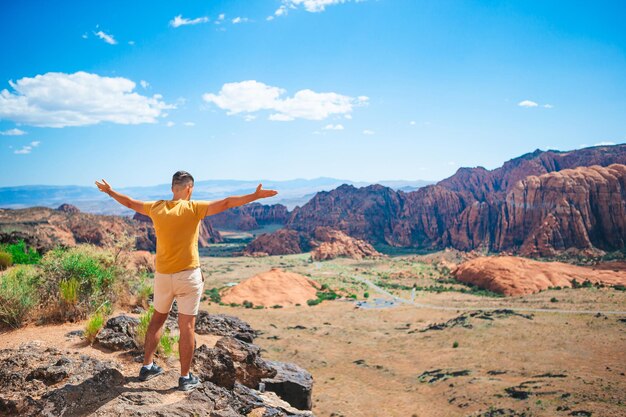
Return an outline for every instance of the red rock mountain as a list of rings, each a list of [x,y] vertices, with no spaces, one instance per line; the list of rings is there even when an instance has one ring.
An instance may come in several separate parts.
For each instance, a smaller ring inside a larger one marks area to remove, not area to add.
[[[427,248],[453,247],[462,250],[470,250],[483,247],[495,251],[511,251],[531,255],[550,255],[567,248],[614,250],[623,248],[626,237],[623,216],[626,194],[623,167],[614,164],[626,164],[626,145],[594,147],[569,152],[549,151],[536,151],[514,159],[491,171],[481,168],[460,168],[455,175],[436,184],[407,193],[379,185],[357,188],[345,184],[329,192],[319,192],[304,206],[295,208],[286,224],[288,228],[311,235],[317,226],[328,226],[342,231],[351,236],[374,244],[381,243],[397,246]]]

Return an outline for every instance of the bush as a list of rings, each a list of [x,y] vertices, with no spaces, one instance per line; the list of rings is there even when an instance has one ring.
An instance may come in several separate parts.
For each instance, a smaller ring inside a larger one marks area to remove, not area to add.
[[[271,307],[276,309],[279,308],[283,308],[283,306],[281,305],[275,304],[277,305],[274,305]]]
[[[137,297],[136,301],[137,305],[141,305],[142,307],[147,309],[149,305],[149,299],[153,292],[153,285],[149,281],[149,277],[147,273],[142,273],[139,278],[136,284],[136,291]]]
[[[216,303],[220,303],[221,301],[221,296],[218,288],[212,288],[208,290],[205,290],[205,294],[208,295],[211,301]]]
[[[550,302],[554,303],[558,302],[558,299],[556,297],[552,297],[550,300]]]
[[[87,322],[85,329],[85,338],[91,345],[95,339],[95,338],[104,325],[104,320],[105,318],[103,314],[98,311],[91,316]]]
[[[13,265],[13,259],[11,254],[7,252],[1,251],[0,254],[0,271],[4,270]]]
[[[313,306],[319,304],[322,300],[318,298],[319,299],[311,299],[307,300],[307,303],[309,306]]]
[[[452,347],[454,348],[458,348],[459,344],[457,341],[454,341]]]
[[[244,300],[243,302],[243,306],[246,308],[253,308],[254,306],[255,305],[251,302],[247,300]]]
[[[179,341],[179,336],[173,336],[170,334],[170,330],[166,328],[160,339],[159,344],[156,351],[166,357],[170,357],[174,352],[174,347]]]
[[[116,285],[116,279],[122,276],[126,273],[123,267],[115,263],[115,258],[110,251],[98,248],[91,245],[81,245],[68,249],[54,249],[50,251],[42,258],[41,263],[42,276],[47,277],[40,289],[40,299],[50,310],[47,315],[51,319],[64,320],[70,320],[84,317],[91,312],[95,311],[97,307],[107,300],[115,303],[118,298],[119,289]]]
[[[154,307],[150,306],[147,311],[140,315],[139,319],[139,323],[137,327],[135,336],[135,340],[140,348],[144,347],[145,338],[150,321],[154,312]]]
[[[4,323],[12,327],[16,328],[22,325],[27,318],[32,309],[37,305],[38,300],[36,288],[37,288],[39,279],[38,271],[33,267],[29,266],[19,266],[12,269],[0,276],[0,322]]]
[[[363,297],[365,298],[369,298],[369,292],[364,292]]]
[[[40,262],[41,256],[34,248],[28,248],[23,240],[21,240],[17,243],[11,244],[6,244],[0,245],[0,249],[4,252],[8,253],[12,256],[12,260],[14,264],[36,264]]]

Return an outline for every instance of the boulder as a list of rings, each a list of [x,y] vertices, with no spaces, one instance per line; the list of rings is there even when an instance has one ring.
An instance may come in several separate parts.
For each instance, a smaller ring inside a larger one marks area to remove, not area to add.
[[[195,332],[199,334],[211,334],[223,336],[230,336],[248,343],[252,343],[257,334],[257,332],[251,328],[249,324],[236,317],[222,314],[211,314],[204,310],[200,310],[196,318]]]
[[[310,410],[312,407],[312,392],[313,380],[312,376],[309,372],[295,364],[269,360],[265,362],[271,367],[277,371],[275,376],[270,378],[265,378],[261,381],[265,386],[265,390],[274,392],[281,398],[297,409],[304,410]]]
[[[136,349],[138,347],[135,341],[136,329],[139,323],[139,320],[125,315],[121,315],[109,319],[103,328],[97,335],[95,339],[96,344],[104,348],[115,351]]]

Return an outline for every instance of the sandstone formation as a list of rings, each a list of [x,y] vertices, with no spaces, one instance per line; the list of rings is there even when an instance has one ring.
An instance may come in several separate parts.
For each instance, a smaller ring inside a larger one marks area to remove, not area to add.
[[[280,229],[272,233],[262,233],[246,246],[244,253],[250,255],[260,254],[271,255],[280,255],[301,253],[309,250],[310,246],[305,236],[297,231],[290,229]]]
[[[289,216],[289,212],[285,206],[281,204],[266,205],[254,202],[240,207],[232,208],[223,212],[208,217],[212,225],[218,229],[229,230],[253,230],[257,229],[261,226],[269,224],[284,224]]]
[[[578,284],[582,284],[586,281],[610,286],[617,285],[626,285],[626,266],[616,263],[612,269],[577,266],[559,262],[544,262],[512,256],[499,256],[497,257],[483,257],[470,260],[460,265],[453,273],[458,280],[467,283],[473,284],[486,289],[509,296],[525,295],[537,292],[553,287],[572,287],[574,279]]]
[[[317,282],[305,276],[277,268],[272,268],[271,270],[257,274],[232,287],[225,289],[221,294],[222,303],[234,303],[241,304],[245,301],[251,302],[255,305],[262,305],[268,307],[275,305],[288,306],[298,304],[305,305],[308,299],[317,299],[317,291],[321,289],[321,285]]]
[[[484,248],[493,251],[508,251],[537,256],[550,256],[567,248],[612,250],[623,249],[626,236],[622,212],[625,204],[624,179],[626,175],[623,166],[626,162],[626,145],[593,147],[569,152],[547,151],[536,151],[507,162],[501,167],[491,171],[481,168],[460,168],[455,175],[436,184],[407,193],[378,185],[358,188],[345,184],[329,192],[318,192],[305,206],[294,208],[285,226],[310,236],[318,226],[326,226],[342,231],[348,235],[375,244],[433,249],[451,247],[465,251]]]
[[[354,259],[373,258],[382,256],[379,252],[374,249],[370,244],[362,240],[353,238],[338,230],[332,229],[328,227],[321,226],[316,228],[314,232],[314,239],[310,244],[314,248],[311,253],[312,260],[327,260],[339,257],[349,257]]]
[[[125,235],[135,236],[135,244],[137,249],[155,251],[155,239],[152,229],[145,224],[125,217],[89,214],[75,211],[66,205],[63,209],[58,210],[42,207],[35,207],[23,209],[0,209],[0,243],[8,242],[12,243],[22,239],[30,246],[44,252],[49,250],[58,245],[69,247],[74,246],[79,243],[91,243],[97,245],[107,245],[112,244]]]

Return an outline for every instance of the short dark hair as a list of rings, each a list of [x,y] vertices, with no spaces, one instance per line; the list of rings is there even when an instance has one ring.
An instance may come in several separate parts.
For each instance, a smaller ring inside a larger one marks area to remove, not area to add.
[[[189,184],[190,183],[193,187],[194,181],[194,179],[192,175],[185,171],[178,171],[173,175],[172,180],[172,187],[181,186],[185,186]]]

